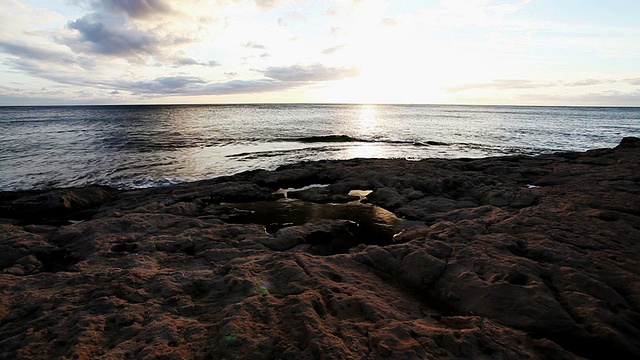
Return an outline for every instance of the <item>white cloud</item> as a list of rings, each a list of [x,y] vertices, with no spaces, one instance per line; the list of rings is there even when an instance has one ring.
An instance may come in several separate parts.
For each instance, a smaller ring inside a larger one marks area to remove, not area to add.
[[[322,54],[327,55],[332,54],[338,52],[346,47],[346,45],[342,44],[344,45],[339,45],[335,46],[325,49],[321,52]]]

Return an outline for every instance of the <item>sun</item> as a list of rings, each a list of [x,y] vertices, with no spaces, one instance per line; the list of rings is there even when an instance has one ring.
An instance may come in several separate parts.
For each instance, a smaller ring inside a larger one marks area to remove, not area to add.
[[[447,94],[437,82],[421,79],[409,70],[401,71],[392,70],[387,68],[368,71],[355,78],[337,81],[326,87],[318,95],[328,102],[368,104],[418,103],[434,103],[440,101]]]

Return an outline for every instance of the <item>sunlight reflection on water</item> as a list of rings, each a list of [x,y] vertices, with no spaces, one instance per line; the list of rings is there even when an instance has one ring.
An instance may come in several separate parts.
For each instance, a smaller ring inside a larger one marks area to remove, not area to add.
[[[370,134],[375,133],[376,128],[378,124],[377,117],[377,105],[360,105],[358,109],[358,113],[357,124],[359,127],[360,133],[365,134]]]
[[[523,154],[531,155],[559,151],[575,151],[616,146],[624,136],[640,136],[640,108],[525,107],[497,106],[269,104],[268,104],[256,105],[174,106],[85,106],[63,107],[0,107],[0,190],[10,190],[82,185],[99,183],[123,188],[153,186],[171,182],[197,180],[257,169],[273,169],[280,165],[303,161],[358,158],[403,158],[418,159],[432,157],[447,158]]]
[[[378,145],[374,143],[364,143],[360,144],[357,144],[349,147],[347,151],[348,157],[355,158],[378,158],[385,157],[383,153],[383,148]]]

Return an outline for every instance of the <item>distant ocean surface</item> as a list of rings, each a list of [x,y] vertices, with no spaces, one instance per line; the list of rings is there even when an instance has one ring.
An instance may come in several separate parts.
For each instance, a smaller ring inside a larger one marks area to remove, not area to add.
[[[141,188],[211,178],[256,169],[273,169],[280,165],[309,160],[362,158],[405,158],[409,159],[479,157],[515,154],[535,155],[559,151],[579,151],[616,146],[624,136],[640,136],[640,108],[539,107],[424,105],[353,105],[268,104],[260,105],[75,106],[63,107],[0,107],[0,191],[103,184],[121,188]]]

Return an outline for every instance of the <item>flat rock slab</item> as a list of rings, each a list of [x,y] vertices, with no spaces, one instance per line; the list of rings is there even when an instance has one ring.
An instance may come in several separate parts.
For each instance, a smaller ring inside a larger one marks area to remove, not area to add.
[[[0,358],[75,358],[79,359],[172,358],[258,359],[467,358],[631,359],[640,357],[640,139],[627,138],[617,148],[529,157],[520,156],[466,160],[371,160],[323,161],[290,165],[274,171],[249,172],[225,178],[153,189],[126,191],[95,187],[0,194]],[[261,225],[229,223],[235,215],[223,202],[276,201],[275,189],[329,183],[328,189],[299,194],[312,202],[343,201],[351,190],[373,190],[366,200],[403,216],[422,221],[426,225],[396,234],[394,244],[383,246],[360,244],[342,254],[319,256],[311,250],[349,232],[350,224],[339,220],[310,223],[269,234]]]

